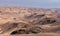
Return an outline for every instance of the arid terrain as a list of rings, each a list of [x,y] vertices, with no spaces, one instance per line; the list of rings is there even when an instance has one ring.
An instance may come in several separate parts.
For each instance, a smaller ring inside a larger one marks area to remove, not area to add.
[[[55,8],[47,9],[39,8],[25,7],[0,7],[0,36],[60,36],[60,9]]]

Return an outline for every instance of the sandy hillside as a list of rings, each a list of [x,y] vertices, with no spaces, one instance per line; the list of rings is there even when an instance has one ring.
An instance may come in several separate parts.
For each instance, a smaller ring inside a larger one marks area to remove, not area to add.
[[[53,9],[54,8],[50,9],[36,8],[33,8],[29,7],[31,8],[27,7],[0,7],[0,36],[60,36],[60,9],[55,8]]]

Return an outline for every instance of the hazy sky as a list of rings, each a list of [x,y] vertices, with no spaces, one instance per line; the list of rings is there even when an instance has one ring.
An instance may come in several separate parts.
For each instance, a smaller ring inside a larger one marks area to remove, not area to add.
[[[33,7],[46,8],[60,8],[60,0],[0,0],[0,6],[24,6]]]

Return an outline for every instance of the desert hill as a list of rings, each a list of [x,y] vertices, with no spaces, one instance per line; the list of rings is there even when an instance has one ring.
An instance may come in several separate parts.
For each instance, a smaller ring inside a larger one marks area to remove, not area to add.
[[[0,35],[10,35],[8,36],[13,35],[17,35],[21,36],[22,33],[22,35],[25,34],[24,36],[28,35],[26,36],[28,36],[29,33],[30,35],[31,36],[35,36],[32,34],[38,35],[36,34],[40,34],[38,36],[41,34],[44,34],[46,35],[46,33],[52,33],[54,34],[53,35],[57,34],[59,35],[60,31],[60,9],[55,8],[53,9],[54,8],[50,9],[36,8],[20,7],[0,7]],[[51,35],[53,34],[48,35],[50,36]],[[42,36],[43,36],[44,35],[42,35]]]

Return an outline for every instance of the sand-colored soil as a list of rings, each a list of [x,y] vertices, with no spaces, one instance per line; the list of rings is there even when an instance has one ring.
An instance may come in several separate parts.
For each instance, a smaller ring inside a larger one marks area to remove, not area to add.
[[[31,8],[27,7],[0,7],[0,36],[60,36],[60,9],[55,8],[53,9],[54,8],[50,9],[36,8],[33,8],[29,7]]]

